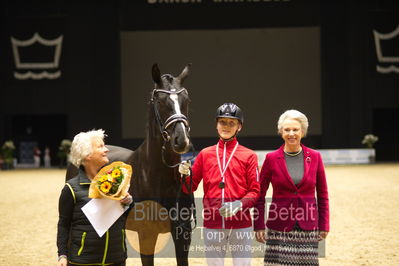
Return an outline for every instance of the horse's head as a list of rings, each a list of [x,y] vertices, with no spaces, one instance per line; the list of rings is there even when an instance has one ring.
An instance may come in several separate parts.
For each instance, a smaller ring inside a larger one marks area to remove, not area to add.
[[[189,123],[187,118],[188,114],[188,106],[190,101],[187,90],[183,86],[183,82],[189,73],[191,64],[187,65],[178,77],[175,77],[169,74],[161,75],[160,71],[157,64],[154,64],[152,68],[152,76],[155,83],[155,88],[152,93],[151,102],[154,107],[155,116],[161,132],[164,141],[169,142],[173,151],[180,154],[188,152],[190,146],[189,127]]]

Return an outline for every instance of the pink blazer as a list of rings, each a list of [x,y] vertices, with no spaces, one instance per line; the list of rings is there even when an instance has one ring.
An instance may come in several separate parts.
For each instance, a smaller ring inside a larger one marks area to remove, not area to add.
[[[329,231],[329,205],[328,192],[325,172],[324,167],[320,153],[303,145],[302,144],[304,159],[304,176],[298,185],[295,185],[290,177],[284,156],[283,145],[277,150],[267,154],[260,174],[261,189],[259,198],[255,204],[254,219],[254,229],[257,230],[268,228],[275,230],[284,232],[291,231],[297,220],[300,227],[305,230],[314,230]],[[272,184],[273,189],[272,202],[269,208],[269,213],[267,222],[265,225],[265,196],[270,183]]]

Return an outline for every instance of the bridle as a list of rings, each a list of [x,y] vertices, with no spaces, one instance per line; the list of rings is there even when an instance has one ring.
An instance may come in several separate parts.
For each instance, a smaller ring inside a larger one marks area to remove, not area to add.
[[[166,161],[164,157],[164,153],[166,149],[166,143],[170,141],[170,136],[167,131],[168,128],[175,123],[182,122],[186,128],[188,133],[190,130],[188,119],[185,115],[181,114],[174,114],[170,116],[162,123],[161,117],[155,100],[155,95],[158,93],[175,94],[177,95],[183,92],[189,93],[183,88],[179,90],[172,90],[156,89],[152,90],[151,103],[153,106],[156,119],[159,129],[163,139],[162,152],[162,160],[165,165],[170,168],[175,168],[181,163],[179,162],[173,165],[169,165]],[[190,181],[188,186],[185,180],[186,176],[182,175],[179,183],[178,194],[176,198],[176,204],[178,204],[180,197],[182,189],[183,183],[190,195],[191,206],[193,207],[194,227],[191,226],[191,221],[182,222],[178,221],[178,226],[184,227],[188,228],[188,222],[192,230],[197,226],[196,214],[196,210],[194,196],[192,190],[192,173],[190,173]],[[191,142],[190,148],[192,151],[192,160],[195,156],[195,149],[193,144]]]
[[[186,92],[187,94],[187,90],[185,88],[178,90],[179,91],[174,90],[154,89],[152,93],[151,100],[151,102],[153,105],[156,118],[159,128],[161,134],[165,142],[166,141],[170,141],[170,137],[167,131],[168,127],[169,127],[175,123],[179,122],[183,122],[189,133],[190,129],[188,121],[188,120],[186,116],[182,114],[174,114],[170,116],[163,122],[162,121],[159,112],[158,108],[155,102],[155,95],[160,92],[168,94],[174,94],[178,95],[182,92]]]
[[[173,114],[170,116],[163,122],[160,115],[155,99],[155,95],[158,93],[175,94],[177,95],[183,92],[189,93],[185,90],[187,89],[183,88],[179,90],[172,90],[156,89],[152,90],[151,103],[153,106],[156,119],[159,129],[161,135],[163,139],[162,152],[162,160],[165,165],[170,168],[174,168],[178,166],[180,162],[176,164],[172,165],[167,163],[164,157],[164,153],[166,149],[166,145],[170,140],[170,136],[167,130],[170,126],[174,125],[175,123],[182,122],[189,133],[190,129],[188,119],[185,115],[181,114]],[[190,149],[192,149],[194,155],[194,148],[191,143]]]

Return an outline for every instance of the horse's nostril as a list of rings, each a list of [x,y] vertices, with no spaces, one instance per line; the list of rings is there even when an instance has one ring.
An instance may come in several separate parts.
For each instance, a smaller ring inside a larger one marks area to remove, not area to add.
[[[174,144],[176,145],[180,145],[184,144],[184,138],[181,136],[176,136],[174,139]]]
[[[183,149],[185,147],[185,143],[184,139],[177,137],[173,139],[175,140],[174,141],[173,144],[174,148],[179,149]]]
[[[175,143],[174,146],[174,148],[179,149],[183,148],[185,146],[179,143]]]

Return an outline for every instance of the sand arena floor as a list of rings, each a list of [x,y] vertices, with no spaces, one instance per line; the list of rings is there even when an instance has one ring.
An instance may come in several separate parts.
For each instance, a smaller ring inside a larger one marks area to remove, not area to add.
[[[334,166],[326,167],[329,187],[331,216],[331,231],[326,244],[326,258],[320,259],[320,265],[399,265],[399,239],[396,235],[399,231],[399,164],[374,164],[376,165]],[[0,171],[0,181],[4,189],[1,194],[0,201],[0,265],[8,266],[27,265],[56,265],[56,227],[58,216],[58,196],[64,184],[65,170],[52,169],[48,170],[24,170]],[[176,265],[174,259],[156,258],[156,265]],[[200,258],[190,258],[190,265],[205,265],[205,260]],[[127,265],[140,265],[139,259],[128,259]],[[262,265],[262,259],[258,258],[252,260],[252,265]],[[226,265],[232,265],[231,259],[226,259]],[[202,192],[198,191],[195,196],[200,197]]]

